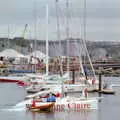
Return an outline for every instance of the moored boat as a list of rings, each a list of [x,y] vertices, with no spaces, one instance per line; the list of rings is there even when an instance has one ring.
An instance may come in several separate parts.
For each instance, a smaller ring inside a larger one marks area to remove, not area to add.
[[[112,86],[113,85],[108,85],[104,86],[101,90],[97,89],[92,92],[98,92],[104,94],[115,94],[115,92]]]
[[[16,77],[14,78],[15,77],[11,77],[7,76],[9,77],[0,77],[0,82],[12,82],[16,83],[20,81],[22,81],[20,77],[20,79]]]

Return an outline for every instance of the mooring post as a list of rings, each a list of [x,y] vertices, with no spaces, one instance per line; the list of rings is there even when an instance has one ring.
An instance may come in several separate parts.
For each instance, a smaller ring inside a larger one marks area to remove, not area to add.
[[[101,97],[102,93],[102,72],[103,68],[100,67],[99,70],[98,74],[99,76],[99,85],[98,96]],[[101,102],[101,99],[99,99],[99,102]]]
[[[72,73],[72,84],[76,83],[75,82],[75,70],[73,68]]]

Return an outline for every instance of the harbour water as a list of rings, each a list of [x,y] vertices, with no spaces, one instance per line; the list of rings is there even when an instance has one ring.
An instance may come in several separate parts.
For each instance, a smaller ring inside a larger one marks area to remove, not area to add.
[[[99,102],[99,106],[98,110],[88,111],[71,111],[61,112],[45,113],[33,113],[25,110],[23,106],[22,107],[23,102],[20,101],[23,101],[26,95],[26,93],[25,88],[21,87],[14,83],[0,83],[0,119],[3,120],[114,120],[112,119],[116,120],[119,118],[120,104],[120,87],[114,87],[114,89],[116,92],[116,94],[114,95],[102,95],[103,99]],[[102,79],[108,82],[108,83],[115,84],[120,84],[120,77],[105,77]],[[93,93],[89,95],[96,96],[97,96],[96,92],[94,95]],[[75,95],[79,94],[78,92],[77,94],[73,94]]]

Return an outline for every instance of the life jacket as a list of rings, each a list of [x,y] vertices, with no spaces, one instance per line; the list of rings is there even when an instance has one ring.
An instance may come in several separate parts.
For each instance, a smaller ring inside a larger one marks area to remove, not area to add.
[[[56,97],[54,96],[49,97],[47,98],[47,102],[56,102]]]
[[[58,93],[57,92],[56,97],[61,97],[61,95],[62,94]]]
[[[32,107],[35,107],[36,105],[36,101],[34,99],[32,102]]]

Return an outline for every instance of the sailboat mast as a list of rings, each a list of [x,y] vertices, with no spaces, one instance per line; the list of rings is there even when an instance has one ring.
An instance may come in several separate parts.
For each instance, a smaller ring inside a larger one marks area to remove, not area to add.
[[[69,74],[69,0],[66,0],[66,32],[67,46],[67,71]]]
[[[36,5],[36,0],[34,0],[34,46],[35,56],[36,58],[36,54],[37,44],[37,32],[36,34],[37,30],[36,31],[37,28],[36,24],[37,20],[37,13],[36,9],[37,3]],[[36,63],[35,65],[35,74],[36,72]]]
[[[8,49],[10,46],[10,28],[8,23]]]
[[[56,0],[56,10],[57,24],[57,39],[59,43],[60,55],[59,59],[60,63],[60,76],[64,75],[63,74],[62,60],[61,59],[62,53],[61,49],[62,51],[61,43],[60,32],[59,19],[59,0]]]
[[[48,4],[46,4],[46,75],[48,75],[49,67],[48,54],[49,50],[48,47],[49,42],[48,39],[48,23],[49,25],[48,20],[48,13],[49,15],[48,10]]]
[[[91,61],[89,53],[87,48],[86,41],[86,21],[87,23],[86,18],[86,11],[87,7],[86,4],[86,0],[84,0],[84,11],[83,24],[83,33],[84,31],[83,36],[83,42],[87,56],[88,56],[88,60],[89,60],[91,68],[92,68],[93,74],[95,78],[96,79],[97,79],[95,73],[92,63],[92,61]]]
[[[63,76],[63,69],[61,55],[62,55],[61,46],[60,32],[59,21],[59,2],[60,1],[56,0],[56,10],[57,24],[57,39],[59,42],[60,55],[59,59],[60,63],[60,76]],[[61,82],[62,94],[62,98],[64,95],[63,82],[62,80]]]

